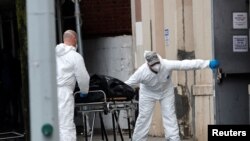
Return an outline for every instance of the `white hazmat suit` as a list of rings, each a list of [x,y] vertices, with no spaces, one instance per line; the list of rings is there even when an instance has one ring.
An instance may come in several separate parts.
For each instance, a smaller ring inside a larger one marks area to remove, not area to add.
[[[75,88],[76,82],[77,81],[81,92],[84,93],[88,93],[89,87],[89,80],[90,78],[88,73],[85,67],[85,64],[83,58],[80,54],[76,52],[76,48],[72,46],[69,46],[65,44],[62,43],[56,46],[57,75],[57,81],[58,101],[59,123],[60,141],[76,141],[76,130],[74,122],[74,98],[73,93]]]
[[[169,60],[163,59],[158,55],[160,63],[160,67],[158,73],[154,73],[149,67],[148,62],[139,67],[137,70],[125,83],[133,87],[134,87],[140,84],[139,99],[139,114],[137,118],[135,127],[132,139],[132,141],[147,141],[147,135],[149,131],[152,119],[153,112],[156,101],[159,101],[160,103],[162,114],[163,123],[165,135],[165,139],[168,141],[179,141],[180,139],[179,134],[179,130],[176,116],[175,107],[175,102],[174,87],[171,81],[171,74],[173,70],[188,70],[201,69],[205,68],[209,66],[209,60],[201,60],[197,59],[193,60],[185,60],[181,61],[175,60]],[[144,57],[147,52],[147,50],[144,54]]]

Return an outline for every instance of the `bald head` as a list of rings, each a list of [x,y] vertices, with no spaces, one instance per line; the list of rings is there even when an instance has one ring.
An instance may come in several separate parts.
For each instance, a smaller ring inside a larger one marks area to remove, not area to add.
[[[76,47],[77,41],[77,35],[75,31],[71,30],[66,30],[64,33],[63,38],[64,44]]]

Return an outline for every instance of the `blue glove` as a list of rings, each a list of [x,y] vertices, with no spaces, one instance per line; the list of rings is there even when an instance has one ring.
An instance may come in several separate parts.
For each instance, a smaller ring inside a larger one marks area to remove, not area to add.
[[[83,98],[87,97],[88,94],[86,93],[79,92],[81,93],[79,94],[81,98]]]
[[[219,62],[218,61],[214,59],[215,60],[210,60],[209,66],[211,69],[215,69],[219,67]]]

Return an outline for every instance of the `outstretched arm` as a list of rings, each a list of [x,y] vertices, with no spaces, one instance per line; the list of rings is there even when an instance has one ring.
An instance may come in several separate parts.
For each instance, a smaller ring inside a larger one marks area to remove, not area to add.
[[[187,70],[202,69],[209,67],[210,61],[211,60],[203,60],[199,59],[195,59],[193,60],[181,60],[183,61],[175,60],[164,60],[163,63],[165,63],[167,67],[171,69],[172,70]]]

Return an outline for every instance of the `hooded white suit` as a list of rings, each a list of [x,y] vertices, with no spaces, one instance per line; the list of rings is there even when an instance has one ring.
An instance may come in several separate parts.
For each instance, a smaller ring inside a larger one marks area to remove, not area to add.
[[[80,54],[76,52],[76,48],[72,46],[68,46],[62,43],[56,46],[57,75],[57,81],[58,101],[59,123],[60,141],[76,141],[76,131],[74,121],[74,99],[73,92],[75,88],[76,80],[77,82],[81,92],[86,93],[88,93],[89,87],[89,80],[90,78],[88,73],[85,67],[85,64],[83,58]]]
[[[179,134],[179,130],[176,116],[175,107],[175,100],[174,89],[173,85],[171,81],[171,74],[173,70],[188,70],[201,69],[205,68],[209,66],[209,60],[197,60],[199,59],[191,60],[185,60],[181,61],[175,60],[169,60],[163,59],[158,55],[160,62],[161,66],[159,71],[157,74],[151,71],[147,63],[145,63],[137,69],[137,70],[125,83],[133,87],[140,84],[139,98],[139,115],[138,115],[132,141],[146,141],[152,119],[153,112],[156,101],[159,101],[160,103],[162,114],[163,123],[165,135],[165,139],[168,141],[179,141],[180,139]]]

